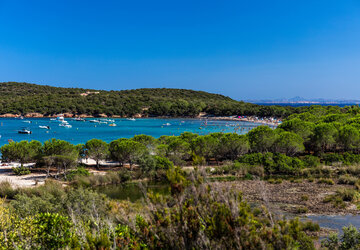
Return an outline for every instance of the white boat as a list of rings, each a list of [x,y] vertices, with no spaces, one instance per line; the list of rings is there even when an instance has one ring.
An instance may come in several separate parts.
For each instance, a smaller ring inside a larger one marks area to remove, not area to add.
[[[72,128],[72,125],[71,125],[67,123],[60,123],[59,126],[68,128]]]
[[[56,121],[58,119],[53,118],[49,119],[52,121]]]
[[[99,123],[99,120],[90,120],[89,122],[95,123]]]
[[[60,122],[64,121],[64,117],[62,116],[60,116],[55,119]]]
[[[17,132],[20,134],[32,134],[32,132],[28,129],[24,128],[20,130]]]
[[[32,122],[28,120],[26,120],[22,122],[26,123],[30,123]]]
[[[39,128],[46,129],[50,129],[50,126],[39,126]]]
[[[168,123],[166,123],[162,125],[166,126],[170,126],[172,124]]]
[[[78,117],[79,118],[74,118],[75,121],[80,121],[85,122],[86,120],[82,118]]]
[[[133,121],[137,121],[136,120],[135,118],[127,118],[127,120]]]

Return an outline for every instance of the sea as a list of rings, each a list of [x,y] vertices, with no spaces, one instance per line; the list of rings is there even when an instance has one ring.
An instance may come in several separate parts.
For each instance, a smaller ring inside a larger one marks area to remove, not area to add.
[[[0,146],[6,144],[10,141],[33,140],[37,140],[41,142],[54,138],[68,141],[74,144],[84,143],[89,140],[95,138],[101,139],[108,142],[121,138],[130,138],[135,135],[144,134],[158,138],[163,135],[179,135],[184,132],[190,132],[202,135],[217,132],[235,132],[239,134],[245,134],[250,130],[263,124],[249,122],[227,121],[196,119],[172,119],[144,118],[132,120],[124,118],[113,119],[115,122],[100,123],[92,123],[90,118],[83,121],[78,121],[68,118],[64,119],[73,127],[67,128],[59,125],[60,121],[54,121],[49,118],[31,118],[27,119],[9,118],[0,118]],[[21,134],[17,132],[24,128],[30,130],[32,134]],[[49,126],[51,129],[40,128],[40,126]],[[117,126],[110,126],[112,123]]]

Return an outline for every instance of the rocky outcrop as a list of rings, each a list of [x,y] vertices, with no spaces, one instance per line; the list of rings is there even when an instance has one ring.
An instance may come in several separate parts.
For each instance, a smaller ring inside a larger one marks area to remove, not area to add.
[[[31,118],[40,118],[44,117],[44,115],[39,113],[28,113],[24,115],[24,117]]]
[[[21,116],[18,114],[13,114],[8,113],[4,114],[1,114],[0,117],[3,118],[15,118]]]

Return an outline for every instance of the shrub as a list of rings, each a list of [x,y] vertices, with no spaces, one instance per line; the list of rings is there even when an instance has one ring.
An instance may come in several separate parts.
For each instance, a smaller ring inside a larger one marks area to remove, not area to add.
[[[320,227],[319,224],[315,223],[311,221],[307,221],[303,223],[302,226],[302,230],[312,232],[316,232],[320,231]]]
[[[357,191],[353,189],[347,189],[343,188],[345,189],[340,189],[336,191],[336,196],[340,197],[343,201],[350,201],[348,202],[355,201],[357,198],[358,200],[359,195]]]
[[[323,178],[319,179],[317,183],[321,184],[334,185],[335,184],[333,180],[328,178]]]
[[[4,182],[0,182],[0,197],[6,197],[10,199],[13,199],[14,197],[18,192],[15,188],[14,190],[10,182],[6,181],[2,181]]]
[[[355,185],[358,180],[358,178],[348,175],[343,175],[339,177],[338,184],[354,185]]]
[[[267,180],[270,184],[281,184],[282,183],[282,179],[275,179],[271,178]]]
[[[19,176],[24,175],[30,174],[31,173],[29,169],[28,168],[24,166],[19,166],[21,167],[16,167],[12,168],[14,174]]]
[[[350,166],[346,168],[346,172],[352,175],[356,176],[360,175],[360,166],[358,165],[352,165],[354,166]]]
[[[338,234],[331,234],[329,238],[326,239],[321,242],[322,246],[326,248],[327,249],[360,249],[360,234],[358,230],[354,226],[350,225],[349,227],[343,227],[343,235],[341,236],[336,235]]]
[[[303,160],[305,167],[316,167],[320,165],[320,159],[318,157],[310,155],[306,155],[303,159]]]
[[[34,222],[35,226],[38,236],[38,240],[42,246],[46,246],[49,249],[58,249],[63,247],[69,245],[71,238],[71,224],[69,220],[65,217],[58,214],[44,213],[40,213],[36,218]]]
[[[301,214],[307,213],[308,212],[308,208],[306,207],[301,206],[297,208],[296,213]]]
[[[302,201],[308,201],[309,200],[309,196],[307,195],[302,195],[301,198]]]
[[[73,181],[76,176],[89,176],[90,174],[90,173],[86,168],[82,167],[79,167],[75,169],[68,172],[67,176],[67,180],[71,181],[72,179]]]

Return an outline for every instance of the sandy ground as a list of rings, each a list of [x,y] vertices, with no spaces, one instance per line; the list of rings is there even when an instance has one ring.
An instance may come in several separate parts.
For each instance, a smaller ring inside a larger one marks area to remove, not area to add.
[[[34,186],[43,184],[46,177],[46,173],[32,173],[28,175],[21,176],[17,176],[13,173],[12,168],[20,166],[20,164],[16,163],[0,163],[0,182],[7,181],[11,183],[13,187],[32,187]],[[30,167],[35,164],[24,164],[24,166],[29,167]]]
[[[327,195],[334,194],[336,190],[346,187],[348,188],[351,186],[339,185],[333,185],[321,184],[314,182],[309,182],[305,180],[300,183],[292,183],[289,181],[284,181],[280,184],[271,184],[267,182],[254,180],[252,181],[244,180],[246,181],[222,182],[214,182],[219,185],[228,188],[230,187],[234,189],[242,192],[245,199],[250,202],[259,203],[264,205],[274,212],[278,211],[291,213],[295,213],[299,207],[305,207],[308,209],[307,214],[359,214],[359,211],[354,204],[347,203],[346,208],[335,208],[332,203],[324,203],[323,200]],[[302,196],[307,196],[309,200],[304,200]]]
[[[22,176],[18,176],[14,174],[12,169],[15,167],[19,167],[21,164],[12,162],[10,163],[0,163],[0,182],[7,181],[11,183],[13,187],[33,187],[37,185],[41,185],[45,183],[46,175],[45,171],[43,172],[37,172]],[[101,167],[109,167],[119,166],[119,162],[101,161],[100,162]],[[90,167],[96,166],[96,161],[92,159],[85,159],[80,162]],[[89,171],[95,174],[106,174],[106,171],[102,171],[91,169]],[[30,163],[28,164],[23,165],[30,168],[36,164]]]

